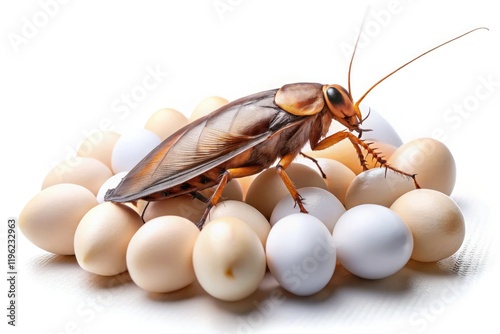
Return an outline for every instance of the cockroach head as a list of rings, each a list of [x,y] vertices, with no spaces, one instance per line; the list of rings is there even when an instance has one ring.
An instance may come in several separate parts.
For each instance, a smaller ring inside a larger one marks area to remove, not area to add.
[[[351,131],[355,131],[359,132],[359,126],[363,120],[358,104],[354,104],[351,96],[345,88],[336,84],[328,85],[323,86],[324,99],[328,108],[332,115],[332,118],[347,127]]]

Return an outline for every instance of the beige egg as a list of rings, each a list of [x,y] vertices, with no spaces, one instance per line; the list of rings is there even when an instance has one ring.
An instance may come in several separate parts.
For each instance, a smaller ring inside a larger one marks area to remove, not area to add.
[[[74,236],[75,254],[77,260],[80,266],[85,270],[99,275],[108,276],[119,274],[127,270],[126,259],[126,252],[129,242],[132,237],[143,224],[141,219],[137,213],[130,207],[117,203],[106,202],[96,206],[87,212],[80,222]]]
[[[440,191],[446,195],[450,195],[454,187],[456,178],[456,167],[454,159],[449,149],[443,143],[431,138],[419,138],[406,143],[396,150],[387,162],[394,167],[411,174],[417,174],[417,181],[421,187]]]
[[[82,157],[90,157],[98,160],[102,162],[111,169],[111,156],[114,146],[116,142],[119,138],[121,134],[111,131],[98,131],[85,139],[80,145],[77,151],[77,156]]]
[[[215,96],[211,96],[206,98],[199,102],[199,104],[195,108],[189,118],[190,123],[191,122],[206,115],[227,104],[229,101],[221,97]]]
[[[242,201],[243,199],[243,191],[241,186],[240,183],[235,180],[230,180],[226,185],[223,191],[221,196],[221,200],[231,200]],[[201,194],[207,198],[210,198],[216,190],[217,186],[215,186],[210,188],[200,191]]]
[[[211,221],[224,217],[232,217],[240,219],[252,228],[259,238],[264,247],[271,227],[268,220],[256,209],[244,202],[232,200],[227,200],[222,202],[221,202],[211,209],[207,222],[205,225]]]
[[[236,181],[240,184],[242,191],[242,198],[245,199],[247,193],[250,186],[250,185],[253,181],[258,175],[259,174],[254,174],[252,175],[236,179]]]
[[[102,184],[113,175],[111,169],[102,162],[96,159],[88,157],[75,157],[75,158],[63,161],[57,165],[48,173],[43,182],[42,186],[42,190],[53,185],[63,183],[71,183],[83,186],[91,191],[96,196]]]
[[[362,204],[378,204],[389,208],[395,200],[408,191],[415,189],[414,183],[412,179],[382,167],[383,168],[376,168],[365,171],[357,175],[350,185],[346,193],[345,204],[347,209]]]
[[[326,158],[335,160],[340,162],[351,169],[356,174],[362,173],[363,169],[357,153],[352,143],[347,138],[338,143],[326,149],[319,151],[310,151],[306,153],[315,158]],[[381,142],[374,142],[367,139],[367,143],[373,143],[369,146],[375,150],[379,156],[387,160],[392,154],[396,150],[395,146]],[[373,158],[366,150],[362,149],[362,153],[366,160],[368,168],[372,168],[379,165],[376,160],[372,159]]]
[[[78,225],[83,216],[92,208],[98,204],[95,196],[87,189],[79,185],[62,183],[52,186],[46,188],[33,197],[24,207],[19,217],[19,226],[24,235],[35,245],[51,253],[63,255],[74,255],[74,236]]]
[[[465,226],[464,217],[458,205],[449,197],[441,192],[429,189],[416,189],[403,195],[394,202],[391,209],[397,213],[410,229],[412,233],[414,241],[414,246],[411,258],[418,261],[425,262],[435,262],[446,258],[452,255],[461,247],[465,234]]]
[[[169,108],[165,108],[159,110],[152,114],[145,124],[144,128],[158,135],[162,141],[181,128],[188,124],[188,118],[180,112],[174,109]]]
[[[199,234],[199,230],[192,222],[185,218],[176,216],[162,216],[149,221],[136,232],[128,245],[126,257],[128,271],[133,281],[144,290],[157,293],[166,293],[183,288],[195,281],[195,277],[192,259],[194,243]]]
[[[195,273],[199,283],[207,293],[216,298],[227,301],[234,301],[243,299],[253,293],[258,287],[266,271],[266,262],[264,250],[260,240],[250,226],[239,219],[231,217],[222,217],[212,221],[203,228],[195,243],[193,253],[193,262]]]
[[[352,181],[357,175],[349,168],[340,162],[336,160],[325,158],[316,158],[326,176],[325,180],[329,191],[343,204],[345,205],[345,198],[347,190]],[[296,162],[306,165],[320,173],[315,163],[309,159],[305,158],[301,158]]]
[[[149,202],[149,206],[146,201],[140,201],[139,208],[139,212],[143,212],[145,210],[143,217],[146,222],[157,217],[170,215],[183,217],[195,223],[198,223],[202,216],[206,208],[207,204],[194,198],[190,195],[182,195],[177,197],[164,199],[164,200]]]
[[[258,175],[252,183],[249,188],[245,198],[245,202],[257,209],[268,219],[269,219],[275,206],[282,197],[290,193],[279,176],[275,168],[269,168]],[[297,163],[293,163],[285,170],[296,188],[309,187],[317,187],[328,190],[326,183],[322,177],[313,169],[304,165]]]

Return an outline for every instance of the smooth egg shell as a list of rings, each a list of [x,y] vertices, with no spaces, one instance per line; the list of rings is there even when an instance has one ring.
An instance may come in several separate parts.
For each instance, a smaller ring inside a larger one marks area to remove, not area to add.
[[[115,144],[112,154],[112,169],[115,174],[120,172],[129,171],[136,165],[149,153],[157,146],[161,143],[160,137],[151,131],[144,129],[135,129],[122,134]]]
[[[251,184],[245,198],[245,202],[256,208],[269,220],[275,205],[286,195],[290,193],[279,176],[275,168],[269,168],[259,174]],[[318,187],[327,190],[326,184],[323,178],[313,169],[301,164],[295,163],[291,163],[285,171],[292,181],[296,188],[307,187],[307,186]]]
[[[234,301],[243,299],[253,293],[258,287],[266,271],[266,265],[264,249],[258,237],[251,227],[239,219],[232,217],[222,217],[212,221],[203,228],[195,243],[193,253],[193,262],[195,273],[199,283],[207,293],[216,298],[227,301]]]
[[[378,204],[389,208],[395,200],[406,192],[416,189],[414,183],[411,178],[398,174],[391,170],[382,167],[365,171],[356,176],[349,187],[346,194],[346,208],[348,209],[361,204]]]
[[[429,189],[417,189],[403,195],[395,201],[391,207],[409,227],[413,235],[414,243],[414,248],[411,257],[412,259],[423,262],[435,262],[446,258],[454,254],[461,246],[465,236],[465,226],[464,217],[458,205],[449,197],[441,192]]]
[[[409,261],[413,248],[413,238],[410,230],[397,214],[389,208],[373,204],[362,204],[348,210],[338,220],[333,232],[333,237],[337,252],[337,257],[342,266],[354,275],[368,279],[379,279],[387,277],[397,272]]]
[[[80,222],[74,236],[75,254],[77,260],[80,266],[87,271],[100,275],[107,276],[115,275],[123,272],[127,270],[126,261],[126,252],[130,239],[143,224],[139,215],[131,208],[125,205],[117,203],[106,202],[96,206],[87,212]]]
[[[450,196],[455,184],[456,174],[456,167],[454,159],[449,149],[441,142],[431,138],[419,138],[406,143],[397,149],[393,154],[388,161],[389,164],[407,173],[416,174],[417,181],[422,188],[433,189]]]
[[[194,243],[199,234],[199,230],[192,222],[185,218],[174,216],[162,216],[149,221],[136,232],[129,243],[126,256],[127,267],[132,279],[139,287],[150,292],[165,293],[180,289],[195,281],[195,277],[192,258]]]
[[[208,223],[213,220],[223,217],[232,217],[240,219],[252,228],[259,238],[264,247],[271,227],[268,220],[256,209],[244,202],[232,200],[227,200],[217,204],[216,206],[212,208],[209,214],[207,222]]]
[[[336,160],[325,158],[318,158],[317,161],[326,176],[325,180],[329,191],[339,199],[341,203],[345,204],[345,196],[348,188],[352,181],[357,175],[349,168],[340,162]],[[309,159],[305,158],[299,158],[297,162],[305,165],[320,173],[315,163]]]
[[[96,196],[102,184],[113,175],[112,171],[102,162],[96,159],[88,157],[76,157],[65,161],[64,161],[55,166],[46,176],[42,184],[42,190],[53,185],[63,183],[71,183],[80,185],[90,190]]]
[[[144,128],[156,134],[163,141],[179,129],[183,127],[189,123],[187,117],[180,112],[174,109],[169,108],[165,108],[159,110],[152,114],[145,124]]]
[[[266,244],[266,257],[268,266],[273,276],[283,288],[294,294],[302,296],[311,295],[318,292],[326,286],[334,273],[336,262],[336,249],[330,232],[320,220],[311,215],[300,213],[295,213],[280,219],[272,228]]]
[[[116,142],[121,135],[117,133],[112,131],[97,131],[86,138],[80,145],[77,151],[77,156],[84,157],[89,157],[94,158],[102,162],[111,170],[111,157],[114,146]]]
[[[321,188],[311,187],[298,188],[299,192],[303,198],[303,204],[309,214],[319,219],[328,229],[331,233],[338,219],[346,210],[340,201],[332,194],[328,191]],[[275,225],[280,220],[285,217],[294,213],[299,213],[300,209],[296,206],[292,197],[289,193],[279,201],[275,207],[270,218],[271,225]]]
[[[207,115],[212,112],[228,103],[228,100],[221,97],[215,96],[210,96],[200,101],[191,114],[189,118],[190,122]]]
[[[98,204],[96,198],[89,190],[82,186],[74,184],[63,184],[65,183],[51,186],[46,188],[33,197],[24,207],[19,217],[19,226],[24,235],[35,245],[51,253],[63,255],[72,255],[75,253],[74,246],[74,236],[78,225],[83,216],[92,208]]]

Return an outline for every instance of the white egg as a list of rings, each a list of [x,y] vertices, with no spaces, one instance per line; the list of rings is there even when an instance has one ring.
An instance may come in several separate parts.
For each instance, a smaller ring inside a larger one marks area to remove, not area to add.
[[[294,294],[302,296],[311,295],[320,291],[327,285],[334,273],[336,262],[336,251],[332,236],[324,224],[314,216],[301,213],[296,213],[287,216],[278,221],[271,229],[266,244],[266,251],[267,263],[271,273],[283,288]]]
[[[109,178],[102,185],[99,190],[97,194],[97,199],[98,203],[104,203],[104,197],[106,193],[109,189],[114,189],[120,182],[128,173],[127,171],[125,172],[121,172],[114,175]]]
[[[365,118],[361,126],[362,129],[369,129],[370,131],[364,132],[362,138],[368,141],[374,141],[387,143],[397,147],[402,146],[402,140],[398,134],[392,126],[382,115],[372,108],[364,104],[360,104],[361,115]],[[329,132],[330,135],[345,128],[339,122],[333,122]]]
[[[152,150],[161,143],[160,137],[154,133],[145,129],[136,129],[123,134],[119,137],[114,146],[111,159],[112,161],[112,169],[115,174],[124,171],[129,171],[147,155]]]
[[[346,210],[340,201],[332,194],[330,192],[320,188],[314,187],[305,187],[303,188],[297,189],[303,198],[303,203],[308,213],[322,221],[331,233],[337,221]],[[295,205],[294,201],[291,195],[287,195],[278,202],[271,215],[270,221],[271,225],[275,225],[277,221],[291,214],[300,212],[299,207]]]
[[[133,281],[142,288],[148,291],[159,293],[166,293],[180,289],[190,284],[195,280],[195,276],[192,261],[193,246],[200,230],[190,221],[186,218],[174,216],[163,216],[151,220],[141,226],[131,239],[127,249],[126,260],[128,270]]]
[[[234,301],[243,299],[253,293],[258,287],[266,271],[266,263],[264,249],[258,237],[249,225],[239,219],[232,217],[222,217],[208,223],[202,230],[195,243],[193,251],[193,263],[196,276],[203,289],[213,297],[227,301]]]
[[[410,230],[397,214],[388,208],[383,206],[372,204],[363,204],[346,211],[338,221],[333,232],[333,237],[337,250],[337,257],[342,266],[354,275],[368,279],[379,279],[387,277],[399,271],[409,261],[413,248],[413,239]]]

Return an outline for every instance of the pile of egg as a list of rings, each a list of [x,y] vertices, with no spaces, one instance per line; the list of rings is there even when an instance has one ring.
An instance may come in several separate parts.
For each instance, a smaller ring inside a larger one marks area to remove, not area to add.
[[[267,270],[285,290],[297,295],[310,295],[318,292],[329,283],[337,266],[342,266],[352,274],[365,279],[381,279],[394,274],[404,267],[410,259],[423,262],[436,262],[453,255],[461,246],[465,231],[464,218],[457,204],[449,197],[455,182],[455,163],[449,150],[441,142],[428,138],[417,139],[403,144],[393,128],[373,110],[363,127],[374,129],[370,134],[371,146],[387,159],[390,165],[416,175],[422,189],[415,189],[412,179],[382,168],[367,158],[370,169],[363,171],[351,142],[345,140],[323,151],[305,153],[316,158],[327,177],[323,179],[318,168],[310,159],[299,158],[286,170],[304,200],[308,215],[300,212],[273,167],[257,175],[230,181],[223,194],[224,200],[212,209],[202,231],[195,226],[205,209],[205,204],[187,195],[150,203],[144,215],[145,224],[140,217],[146,204],[142,201],[124,204],[104,202],[103,196],[107,189],[114,188],[124,175],[147,153],[176,130],[191,121],[227,103],[223,98],[210,97],[200,103],[189,119],[174,109],[162,109],[153,114],[144,128],[126,133],[102,132],[82,142],[77,156],[54,167],[43,181],[42,190],[28,202],[19,217],[19,226],[26,237],[38,247],[55,254],[74,255],[81,268],[98,275],[114,275],[127,271],[138,286],[149,292],[166,293],[186,287],[196,280],[207,293],[220,300],[233,301],[243,299],[257,290]],[[212,188],[203,192],[208,197]]]

